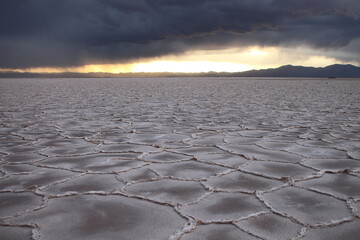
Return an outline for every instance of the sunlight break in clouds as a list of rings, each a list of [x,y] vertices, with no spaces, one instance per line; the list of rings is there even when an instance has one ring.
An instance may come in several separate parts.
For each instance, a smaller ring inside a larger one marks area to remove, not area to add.
[[[13,69],[0,69],[0,71],[11,71],[38,73],[54,73],[69,72],[86,73],[91,72],[98,73],[102,72],[111,73],[148,72],[180,72],[185,73],[208,72],[212,71],[217,72],[240,72],[255,69],[275,68],[287,64],[307,66],[322,67],[337,63],[344,63],[332,58],[323,56],[321,52],[304,47],[293,48],[265,47],[254,46],[246,48],[233,48],[218,50],[202,50],[190,51],[177,55],[172,55],[150,59],[139,60],[139,62],[129,63],[107,64],[91,64],[78,67],[63,67],[59,68],[45,67],[35,68]]]

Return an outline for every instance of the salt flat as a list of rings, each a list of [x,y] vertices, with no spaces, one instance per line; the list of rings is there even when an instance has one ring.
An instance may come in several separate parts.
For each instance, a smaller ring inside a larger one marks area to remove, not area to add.
[[[358,239],[360,226],[360,80],[292,79],[191,78],[135,79],[0,79],[1,93],[0,170],[0,239],[235,239]]]

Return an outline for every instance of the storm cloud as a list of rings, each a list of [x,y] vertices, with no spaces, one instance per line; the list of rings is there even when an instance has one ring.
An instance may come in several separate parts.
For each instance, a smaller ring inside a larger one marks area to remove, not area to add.
[[[354,55],[354,51],[359,52],[360,26],[360,2],[355,0],[202,0],[45,0],[1,0],[0,5],[0,68],[17,68],[47,66],[76,66],[87,64],[137,61],[137,59],[161,56],[169,54],[179,54],[189,50],[206,49],[218,49],[234,46],[290,46],[305,45],[328,52],[329,56],[342,60],[360,61],[360,56]]]

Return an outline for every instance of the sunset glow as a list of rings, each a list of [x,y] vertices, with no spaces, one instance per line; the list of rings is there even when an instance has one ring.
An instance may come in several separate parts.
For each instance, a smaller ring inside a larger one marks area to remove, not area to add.
[[[307,66],[322,67],[340,62],[335,59],[323,56],[319,53],[314,52],[306,48],[292,49],[273,47],[254,47],[245,48],[234,48],[219,50],[205,50],[189,51],[179,55],[171,55],[162,57],[158,57],[154,59],[145,59],[138,62],[132,63],[102,64],[92,64],[76,67],[51,67],[7,69],[0,69],[0,72],[11,71],[37,73],[59,73],[66,72],[87,73],[91,72],[96,73],[104,72],[118,74],[116,73],[163,72],[196,73],[197,72],[240,72],[254,69],[275,68],[287,64]]]

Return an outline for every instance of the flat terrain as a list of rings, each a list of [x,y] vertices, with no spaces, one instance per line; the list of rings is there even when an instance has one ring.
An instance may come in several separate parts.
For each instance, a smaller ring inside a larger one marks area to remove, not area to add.
[[[294,79],[187,78],[157,79],[135,79],[0,79],[0,239],[40,239],[44,240],[71,239],[156,239],[207,240],[256,239],[334,239],[359,240],[360,230],[360,80]]]

